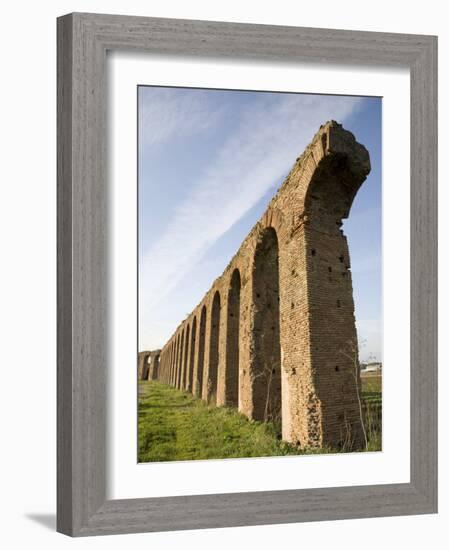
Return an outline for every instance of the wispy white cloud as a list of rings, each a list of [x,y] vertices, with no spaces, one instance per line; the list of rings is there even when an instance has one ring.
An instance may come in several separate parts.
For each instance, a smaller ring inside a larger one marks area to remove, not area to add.
[[[139,143],[146,148],[166,142],[174,136],[180,137],[191,136],[207,131],[218,123],[225,113],[225,108],[211,110],[208,106],[206,91],[186,91],[182,94],[174,94],[173,89],[165,88],[142,87],[139,92],[141,96],[139,104]]]
[[[176,207],[173,218],[161,238],[145,251],[140,263],[140,280],[145,282],[140,289],[140,310],[150,317],[156,304],[173,289],[182,277],[200,260],[204,253],[277,183],[286,175],[296,158],[308,144],[320,125],[331,118],[343,122],[359,108],[360,101],[357,97],[282,95],[274,102],[268,98],[255,101],[242,117],[238,128],[222,145],[214,159],[205,159],[202,173],[183,202]],[[160,119],[168,124],[167,134],[178,130],[177,118],[174,114]],[[194,118],[207,118],[204,101],[202,106],[194,109]],[[189,133],[189,127],[183,115],[184,132]]]

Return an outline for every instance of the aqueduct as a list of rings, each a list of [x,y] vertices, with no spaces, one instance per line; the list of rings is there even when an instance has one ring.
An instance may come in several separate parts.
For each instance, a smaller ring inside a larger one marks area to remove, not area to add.
[[[227,267],[194,310],[178,327],[161,351],[157,378],[162,382],[192,393],[211,403],[234,407],[252,420],[276,420],[282,427],[282,438],[294,444],[311,447],[351,445],[356,448],[364,444],[358,393],[359,375],[353,295],[348,246],[341,227],[343,219],[347,218],[355,195],[370,171],[369,155],[364,146],[356,142],[354,136],[334,120],[321,127],[308,147],[296,162],[262,217],[252,229]]]

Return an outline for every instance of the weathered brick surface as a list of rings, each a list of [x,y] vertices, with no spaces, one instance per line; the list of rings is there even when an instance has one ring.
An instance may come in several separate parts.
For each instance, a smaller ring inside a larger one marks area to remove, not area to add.
[[[348,246],[341,228],[342,220],[348,216],[354,197],[370,170],[369,154],[363,146],[357,143],[353,135],[333,120],[322,126],[302,155],[296,162],[264,214],[248,235],[222,275],[214,283],[201,302],[181,324],[161,351],[158,379],[165,383],[190,391],[208,401],[220,405],[235,406],[251,419],[270,419],[282,424],[282,439],[303,446],[343,445],[357,447],[364,444],[358,400],[359,373],[352,287]]]

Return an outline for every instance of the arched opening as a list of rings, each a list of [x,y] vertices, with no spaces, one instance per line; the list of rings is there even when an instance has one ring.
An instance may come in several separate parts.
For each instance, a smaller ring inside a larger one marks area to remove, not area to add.
[[[179,349],[178,368],[178,380],[177,387],[178,389],[182,389],[182,371],[183,361],[184,339],[184,331],[182,331],[181,336]]]
[[[186,390],[187,388],[188,373],[189,355],[189,347],[190,331],[190,327],[188,324],[186,331],[184,347],[184,359],[183,366],[182,385],[181,389]]]
[[[280,327],[279,296],[279,254],[277,234],[273,228],[266,228],[263,233],[257,245],[255,254],[253,288],[253,299],[255,308],[254,323],[254,369],[252,378],[253,390],[253,414],[255,419],[274,422],[281,434],[282,420],[281,413],[282,409],[281,378]]]
[[[194,317],[192,324],[191,338],[190,347],[190,355],[188,373],[188,382],[187,387],[188,391],[193,391],[193,375],[195,358],[196,342],[196,332],[197,324],[196,317]]]
[[[241,282],[239,270],[235,269],[231,278],[231,282],[228,294],[227,323],[226,346],[225,381],[225,405],[238,407],[239,377],[239,335],[240,313],[240,294]]]
[[[310,222],[315,224],[319,223],[321,230],[339,234],[343,219],[348,218],[352,203],[359,188],[364,179],[360,180],[354,178],[352,161],[347,154],[332,154],[323,158],[313,175],[308,186],[304,203],[304,209]],[[323,134],[322,139],[327,143],[327,136]]]
[[[208,402],[216,404],[217,392],[218,365],[219,361],[219,343],[220,321],[220,293],[217,291],[214,296],[212,305],[211,318],[210,344],[209,361],[209,367],[207,387],[207,398]]]
[[[200,320],[199,331],[198,354],[197,379],[197,393],[201,398],[203,395],[203,377],[204,365],[205,343],[206,321],[206,306],[203,306],[201,313]]]

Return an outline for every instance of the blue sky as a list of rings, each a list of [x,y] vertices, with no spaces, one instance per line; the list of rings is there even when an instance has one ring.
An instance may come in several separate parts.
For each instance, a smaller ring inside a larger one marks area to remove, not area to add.
[[[372,170],[356,197],[350,215],[343,228],[348,238],[352,267],[356,320],[362,360],[382,357],[381,212],[381,99],[344,96],[171,88],[140,86],[138,90],[139,161],[139,350],[161,348],[177,326],[197,305],[216,277],[221,274],[247,234],[260,217],[294,162],[310,141],[321,124],[331,119],[341,122],[370,151]]]

